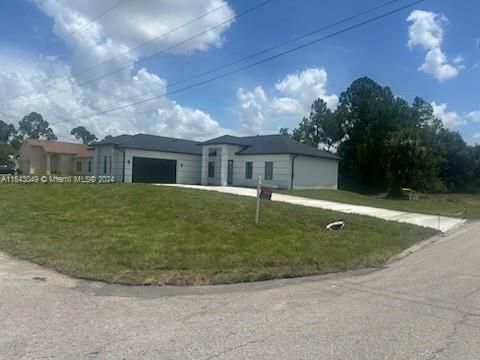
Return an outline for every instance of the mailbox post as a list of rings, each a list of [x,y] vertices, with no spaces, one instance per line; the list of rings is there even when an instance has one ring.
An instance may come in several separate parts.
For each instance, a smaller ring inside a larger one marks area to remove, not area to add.
[[[256,225],[258,225],[259,221],[260,201],[261,187],[261,177],[260,175],[258,179],[257,190],[256,206],[256,210],[255,221]]]

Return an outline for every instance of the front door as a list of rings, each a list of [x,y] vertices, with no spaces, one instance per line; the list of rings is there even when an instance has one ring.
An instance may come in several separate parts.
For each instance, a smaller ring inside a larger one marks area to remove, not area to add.
[[[233,183],[233,160],[228,160],[227,178],[227,183],[228,185],[232,185]]]

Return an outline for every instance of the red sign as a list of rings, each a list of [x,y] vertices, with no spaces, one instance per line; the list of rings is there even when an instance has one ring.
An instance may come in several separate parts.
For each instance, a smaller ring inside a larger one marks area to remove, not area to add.
[[[260,195],[260,199],[267,200],[271,200],[271,198],[273,190],[271,187],[262,186],[261,188]]]

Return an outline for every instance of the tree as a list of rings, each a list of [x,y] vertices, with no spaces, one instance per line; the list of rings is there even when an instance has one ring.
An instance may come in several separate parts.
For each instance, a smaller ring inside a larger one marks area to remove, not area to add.
[[[71,135],[75,136],[76,139],[81,139],[84,145],[85,144],[89,144],[98,139],[97,138],[94,134],[93,134],[89,132],[86,128],[82,126],[79,126],[71,130]]]
[[[326,145],[328,151],[342,138],[342,132],[335,117],[323,99],[317,98],[312,104],[310,113],[308,118],[304,117],[300,123],[298,128],[294,129],[293,134],[293,138],[296,140],[311,146],[318,148],[320,144]]]
[[[356,80],[341,94],[338,107],[333,114],[320,99],[315,100],[308,118],[304,117],[292,134],[294,139],[313,146],[324,143],[329,148],[336,146],[341,157],[339,172],[340,187],[362,192],[377,193],[388,191],[391,196],[400,196],[402,187],[411,187],[418,191],[431,192],[455,191],[464,192],[480,191],[480,146],[468,146],[458,132],[453,132],[443,127],[442,121],[435,117],[432,105],[418,96],[411,104],[400,97],[394,96],[389,87],[381,86],[367,76]]]
[[[293,136],[289,133],[289,128],[280,128],[279,133],[281,135],[286,136],[290,138]]]
[[[105,136],[101,141],[103,142],[107,142],[112,140],[113,138],[113,136],[109,135]]]
[[[369,78],[365,77],[356,80],[341,94],[339,104],[335,114],[338,122],[344,133],[344,139],[339,146],[339,153],[342,158],[340,170],[342,185],[354,190],[376,193],[388,190],[388,173],[387,145],[385,141],[389,133],[398,130],[403,122],[410,117],[409,107],[395,98],[389,88],[381,86]]]
[[[6,142],[0,141],[0,165],[2,165],[13,166],[14,164],[11,158],[15,153],[15,149],[10,145]]]
[[[472,190],[470,185],[475,182],[473,180],[475,169],[475,155],[473,149],[467,145],[459,133],[442,128],[438,133],[435,151],[438,157],[441,160],[440,175],[447,189],[452,192],[463,192]]]
[[[16,136],[17,132],[13,124],[7,124],[1,120],[0,121],[0,141],[6,143],[7,143]]]
[[[412,104],[412,109],[414,117],[417,119],[419,126],[424,128],[428,126],[435,130],[442,128],[442,124],[441,120],[435,117],[433,111],[433,106],[429,103],[419,97],[415,97],[415,98]]]
[[[474,160],[473,179],[471,186],[472,186],[474,191],[480,191],[480,145],[477,144],[471,148]]]
[[[421,134],[421,129],[411,128],[399,130],[390,134],[386,141],[387,145],[388,172],[389,178],[389,197],[402,197],[402,187],[408,187],[420,191],[430,190],[432,185],[438,180],[438,167],[428,148],[423,142]]]
[[[19,123],[19,136],[22,140],[26,138],[41,139],[52,140],[56,140],[57,138],[47,121],[43,119],[42,115],[35,112],[31,112],[31,113],[23,118]]]
[[[303,118],[301,122],[300,121],[298,128],[293,129],[292,137],[297,141],[316,147],[318,146],[318,142],[316,145],[313,140],[312,142],[313,135],[311,135],[313,132],[313,127],[311,122],[308,118],[304,117]]]

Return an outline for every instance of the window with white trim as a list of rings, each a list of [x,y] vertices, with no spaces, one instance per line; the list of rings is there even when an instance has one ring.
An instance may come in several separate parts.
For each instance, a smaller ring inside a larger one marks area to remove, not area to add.
[[[248,161],[246,162],[245,173],[245,178],[248,179],[252,179],[253,177],[253,163],[252,161]]]
[[[268,161],[266,162],[265,163],[265,175],[264,179],[267,180],[273,180],[273,161]]]

